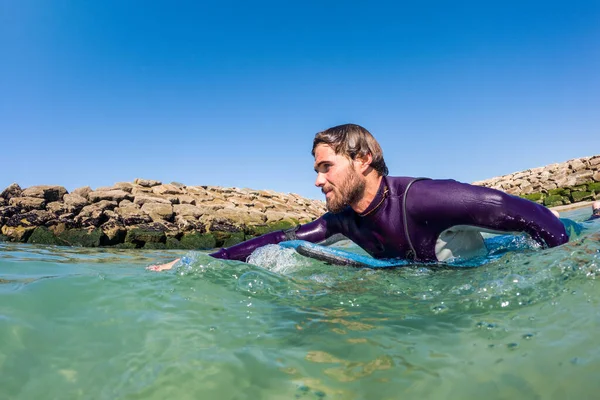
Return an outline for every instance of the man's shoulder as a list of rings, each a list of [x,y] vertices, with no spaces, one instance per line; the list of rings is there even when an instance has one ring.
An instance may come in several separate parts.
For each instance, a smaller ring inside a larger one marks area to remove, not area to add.
[[[410,184],[412,193],[414,187],[418,191],[421,189],[425,189],[429,187],[437,187],[447,185],[458,184],[457,180],[449,179],[434,179],[426,177],[419,177],[401,176],[393,177],[389,176],[385,179],[392,195],[402,195]]]

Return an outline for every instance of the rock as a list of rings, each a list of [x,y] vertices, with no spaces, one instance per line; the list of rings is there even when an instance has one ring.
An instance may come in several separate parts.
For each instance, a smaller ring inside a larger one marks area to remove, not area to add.
[[[105,210],[114,210],[118,206],[117,202],[113,201],[105,200],[100,201],[86,206],[81,209],[79,216],[90,216],[97,212],[101,212]]]
[[[586,166],[581,160],[577,159],[573,159],[575,160],[570,160],[568,163],[568,168],[573,171],[576,172],[578,172],[586,169]]]
[[[85,199],[87,199],[90,192],[92,192],[92,189],[88,186],[84,186],[86,187],[81,187],[74,190],[73,191],[71,194],[80,196],[81,197]]]
[[[129,193],[131,193],[134,186],[132,183],[126,182],[118,182],[113,186],[117,189],[119,189]]]
[[[543,201],[544,197],[542,193],[533,193],[531,194],[526,194],[521,196],[521,197],[534,202],[541,203],[539,204],[543,203]]]
[[[138,178],[134,180],[134,184],[144,187],[148,187],[148,188],[160,185],[162,184],[160,181],[143,179]]]
[[[597,170],[600,166],[600,156],[594,156],[589,159],[588,162],[591,168],[593,168]]]
[[[184,234],[180,241],[181,248],[185,249],[198,250],[206,250],[215,248],[216,244],[216,240],[213,235],[209,234],[192,233],[188,234]]]
[[[124,200],[132,200],[135,198],[131,194],[122,190],[116,189],[118,190],[113,190],[101,191],[97,190],[89,193],[87,199],[93,203],[103,200],[113,201],[118,203]]]
[[[43,199],[47,202],[60,201],[67,192],[65,188],[61,186],[43,185],[39,185],[30,187],[24,190],[21,195],[23,197],[35,197]]]
[[[179,204],[196,205],[196,199],[193,197],[189,195],[179,195],[178,197],[177,195],[178,202],[173,204]]]
[[[76,223],[83,227],[98,227],[109,220],[110,216],[104,211],[110,211],[117,207],[117,203],[113,201],[103,200],[84,207],[80,212],[75,218]]]
[[[146,203],[141,207],[142,211],[149,215],[151,219],[155,222],[166,221],[171,221],[173,218],[173,207],[171,204],[151,203]]]
[[[130,226],[143,224],[150,223],[152,220],[150,216],[143,211],[136,205],[133,204],[129,205],[121,206],[115,209],[120,218],[126,226]]]
[[[45,201],[43,198],[29,197],[12,197],[9,201],[9,206],[14,206],[20,208],[24,210],[32,210],[36,209],[40,210],[45,208]]]
[[[593,178],[594,181],[599,182],[600,182],[600,171],[596,172],[595,172],[592,178]]]
[[[124,242],[127,232],[127,230],[123,224],[117,220],[112,219],[105,223],[100,227],[104,235],[102,236],[101,245],[104,246],[115,245]]]
[[[5,225],[10,227],[25,226],[40,226],[45,224],[56,217],[50,212],[45,210],[33,210],[28,212],[16,214],[7,219]]]
[[[0,197],[5,198],[3,199],[9,200],[13,197],[22,197],[21,195],[22,191],[21,187],[18,184],[14,183],[10,185],[1,193],[0,192]]]
[[[247,227],[246,232],[249,236],[259,236],[271,232],[275,231],[288,229],[297,225],[287,220],[283,220],[270,224],[265,224]]]
[[[134,203],[135,204],[141,206],[147,203],[151,203],[166,204],[170,205],[172,204],[169,200],[159,197],[155,196],[141,195],[136,195],[133,201]]]
[[[173,206],[173,209],[176,215],[187,216],[192,216],[198,218],[202,216],[202,215],[206,213],[206,209],[201,209],[195,206],[187,204],[179,204]]]
[[[63,214],[68,211],[64,202],[56,201],[50,203],[46,205],[46,209],[54,214],[59,215]]]
[[[99,247],[102,239],[103,233],[101,229],[93,227],[77,229],[69,229],[64,231],[58,235],[58,238],[67,244],[71,246],[84,247]]]
[[[67,210],[70,212],[79,212],[82,208],[88,204],[88,201],[82,196],[76,193],[66,194],[63,198],[63,200]]]
[[[165,185],[160,185],[152,187],[153,194],[154,193],[160,195],[180,195],[184,194],[184,190],[181,188],[171,184],[163,184]]]
[[[548,195],[544,200],[544,205],[547,207],[553,207],[561,205],[563,205],[563,201],[562,196],[558,195]]]
[[[0,207],[0,217],[5,218],[9,218],[16,214],[20,213],[20,208],[13,206],[6,206],[4,207]]]
[[[600,183],[591,183],[586,186],[588,186],[588,190],[591,191],[596,192],[594,193],[599,194],[600,192]]]
[[[147,187],[135,186],[132,189],[131,194],[135,196],[140,195],[153,195],[152,189]]]
[[[129,229],[126,235],[125,242],[128,243],[133,243],[137,248],[141,248],[147,243],[165,243],[166,237],[165,233],[166,229],[163,225],[156,223],[151,224],[146,224],[137,226]]]
[[[204,224],[195,217],[187,215],[175,215],[175,224],[180,231],[186,233],[184,232],[189,232],[193,231],[197,232],[202,233],[206,231]]]
[[[589,200],[594,200],[594,194],[590,192],[586,191],[573,191],[575,192],[571,192],[571,199],[573,202],[577,202]]]
[[[10,241],[24,243],[26,242],[36,228],[37,227],[31,226],[19,226],[13,227],[5,225],[1,229],[2,234],[6,236]]]
[[[27,243],[31,244],[52,245],[66,245],[67,243],[61,240],[50,230],[44,226],[37,226],[33,231],[30,237],[28,238]]]
[[[584,171],[580,171],[573,175],[575,179],[575,185],[583,185],[593,181],[594,171],[588,170],[582,170]]]

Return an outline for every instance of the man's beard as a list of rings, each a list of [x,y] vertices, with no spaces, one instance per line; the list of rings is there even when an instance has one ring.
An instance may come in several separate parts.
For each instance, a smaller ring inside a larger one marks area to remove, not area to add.
[[[365,188],[365,183],[351,166],[347,175],[339,186],[333,188],[334,196],[330,199],[326,199],[326,205],[328,210],[333,213],[339,213],[347,206],[357,202],[363,196]]]

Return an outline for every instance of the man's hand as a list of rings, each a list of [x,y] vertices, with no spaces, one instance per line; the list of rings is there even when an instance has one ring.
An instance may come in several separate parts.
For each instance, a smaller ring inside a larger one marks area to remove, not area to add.
[[[147,270],[154,271],[160,271],[169,270],[181,259],[178,259],[180,258],[176,259],[171,262],[159,265],[153,265],[146,267]]]

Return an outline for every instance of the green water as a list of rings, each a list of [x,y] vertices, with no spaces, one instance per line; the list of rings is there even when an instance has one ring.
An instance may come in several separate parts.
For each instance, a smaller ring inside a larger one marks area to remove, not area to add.
[[[430,399],[535,399],[598,398],[600,363],[600,223],[595,223],[581,238],[559,248],[508,253],[492,263],[473,269],[435,271],[424,267],[377,271],[330,266],[306,260],[290,251],[269,250],[253,260],[262,266],[215,260],[202,253],[192,254],[192,265],[161,274],[144,270],[144,266],[185,254],[181,252],[115,251],[20,245],[0,243],[0,399]],[[587,211],[574,212],[571,217],[581,220]]]

